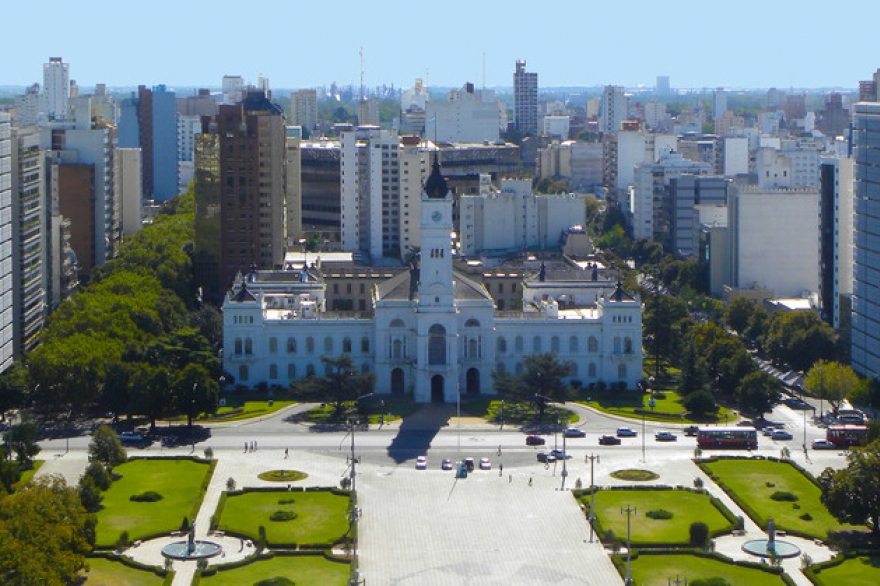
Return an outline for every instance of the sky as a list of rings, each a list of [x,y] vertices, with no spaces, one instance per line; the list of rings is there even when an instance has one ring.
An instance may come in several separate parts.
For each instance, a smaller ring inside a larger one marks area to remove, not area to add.
[[[70,63],[71,78],[85,88],[101,82],[111,86],[155,85],[219,87],[223,74],[241,75],[251,83],[262,73],[274,88],[308,88],[336,83],[360,85],[361,49],[366,87],[384,84],[407,88],[421,77],[432,87],[460,87],[467,81],[486,87],[510,87],[516,60],[526,60],[526,70],[538,73],[540,87],[616,85],[653,87],[657,75],[669,75],[673,88],[806,88],[835,87],[854,88],[880,67],[880,51],[871,51],[880,9],[878,0],[740,0],[731,3],[712,0],[631,0],[627,2],[583,0],[545,4],[534,0],[446,0],[422,2],[387,0],[139,0],[43,0],[38,3],[3,0],[0,17],[8,25],[0,36],[0,85],[28,85],[42,80],[42,65],[52,55]]]

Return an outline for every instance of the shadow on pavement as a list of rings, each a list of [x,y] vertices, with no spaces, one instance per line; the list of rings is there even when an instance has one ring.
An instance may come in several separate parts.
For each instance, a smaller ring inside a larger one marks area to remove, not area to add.
[[[392,441],[387,450],[389,456],[398,464],[415,458],[420,455],[425,455],[428,451],[434,438],[441,428],[448,426],[450,418],[455,414],[455,405],[431,404],[420,409],[413,414],[403,418],[397,434]]]

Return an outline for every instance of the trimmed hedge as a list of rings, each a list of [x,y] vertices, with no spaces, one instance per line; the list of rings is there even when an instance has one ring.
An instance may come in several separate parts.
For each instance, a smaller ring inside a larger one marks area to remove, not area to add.
[[[336,563],[350,565],[349,559],[336,556],[327,551],[308,550],[310,551],[270,551],[252,556],[229,564],[209,566],[207,569],[200,572],[197,571],[191,586],[196,586],[199,584],[201,577],[209,577],[224,571],[240,568],[261,561],[271,559],[277,556],[291,557],[306,556],[322,556],[325,560]]]
[[[118,555],[111,551],[95,551],[88,555],[86,559],[93,558],[101,558],[120,563],[134,569],[150,572],[161,578],[173,577],[174,573],[168,572],[162,567],[140,563],[124,555]]]
[[[784,572],[782,567],[776,567],[758,562],[742,561],[735,561],[717,552],[707,552],[697,548],[657,548],[642,552],[633,548],[631,555],[631,560],[636,560],[641,555],[692,555],[698,557],[710,559],[727,564],[761,571],[779,576],[788,586],[796,586],[796,582]],[[626,568],[627,554],[614,554],[610,557],[621,577],[626,576]]]

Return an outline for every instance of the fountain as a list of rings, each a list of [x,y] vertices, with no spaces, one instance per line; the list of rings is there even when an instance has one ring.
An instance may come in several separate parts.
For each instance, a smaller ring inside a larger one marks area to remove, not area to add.
[[[165,557],[178,560],[193,560],[210,558],[220,554],[222,552],[222,548],[219,544],[209,541],[195,539],[195,522],[190,525],[190,530],[186,541],[182,541],[174,542],[163,547],[162,553]]]
[[[767,539],[750,540],[743,544],[742,549],[749,554],[761,557],[782,558],[789,558],[798,556],[801,550],[795,545],[789,542],[776,539],[776,533],[775,524],[772,518],[768,519]]]

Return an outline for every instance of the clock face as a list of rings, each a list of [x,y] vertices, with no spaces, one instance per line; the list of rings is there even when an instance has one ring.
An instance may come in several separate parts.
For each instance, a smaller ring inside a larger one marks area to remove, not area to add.
[[[440,211],[434,211],[431,217],[431,218],[434,222],[438,222],[442,219],[442,215]]]

